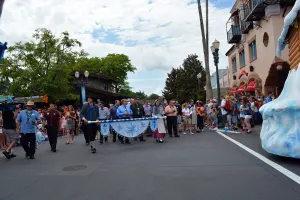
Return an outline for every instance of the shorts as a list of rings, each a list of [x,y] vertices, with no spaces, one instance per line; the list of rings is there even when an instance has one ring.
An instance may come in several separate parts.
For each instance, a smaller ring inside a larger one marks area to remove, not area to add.
[[[11,129],[4,129],[4,132],[7,137],[9,143],[10,142],[18,142],[20,139],[20,135],[15,131],[17,130]]]
[[[232,121],[235,125],[238,121],[237,116],[232,116]]]
[[[184,118],[183,121],[184,119],[184,124],[187,125],[187,124],[191,124],[192,122],[191,118]]]

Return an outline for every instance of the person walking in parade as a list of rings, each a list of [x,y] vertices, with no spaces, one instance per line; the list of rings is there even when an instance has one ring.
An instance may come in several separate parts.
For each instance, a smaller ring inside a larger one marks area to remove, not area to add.
[[[119,119],[128,119],[132,118],[132,114],[133,114],[131,109],[126,99],[122,99],[121,101],[122,105],[118,107],[117,111],[117,115]],[[130,144],[130,142],[128,138],[126,138],[125,141],[126,144]],[[123,139],[121,141],[123,144]]]
[[[156,131],[155,129],[154,136],[154,137],[158,143],[163,143],[163,138],[165,137],[166,131],[163,117],[164,113],[164,108],[160,98],[158,98],[155,102],[153,108],[152,116],[158,117],[158,127]]]
[[[114,105],[111,107],[110,112],[110,118],[111,120],[115,120],[119,119],[118,115],[117,114],[118,107],[120,106],[120,101],[118,100],[116,100]],[[112,127],[111,130],[113,134],[113,142],[116,142],[117,134]],[[118,138],[121,142],[122,143],[124,144],[123,137],[119,135],[118,134]]]
[[[36,141],[35,127],[37,123],[39,123],[41,119],[37,111],[33,110],[34,105],[33,101],[29,100],[26,105],[26,110],[21,111],[17,117],[17,123],[16,125],[17,129],[17,133],[20,133],[21,137],[21,144],[26,154],[26,157],[31,159],[35,159]]]
[[[133,118],[141,118],[145,117],[145,112],[142,104],[140,104],[140,101],[138,97],[130,106],[131,109],[133,114],[132,115]],[[139,136],[139,140],[142,142],[147,141],[143,138],[143,134],[142,134]]]
[[[56,106],[54,104],[50,104],[48,112],[46,113],[44,117],[46,121],[47,125],[46,126],[48,138],[51,149],[52,152],[56,152],[57,140],[59,127],[60,119],[60,113],[56,110]]]
[[[107,107],[104,107],[104,102],[100,101],[99,102],[99,119],[102,120],[108,120],[109,118],[109,111]],[[101,134],[101,130],[99,128],[100,132],[100,144],[103,144],[103,139],[104,137],[104,139],[107,144],[108,140],[108,136],[102,137],[104,136]]]
[[[93,123],[90,123],[89,125],[88,121],[98,121],[99,123],[99,108],[98,106],[94,104],[94,99],[91,97],[88,98],[88,103],[84,105],[80,112],[80,116],[83,121],[84,125],[83,130],[86,143],[87,147],[90,144],[92,153],[96,153],[96,149],[94,145],[94,142],[96,137],[96,133],[98,128],[97,124]]]
[[[66,123],[65,127],[66,131],[66,144],[72,144],[74,143],[75,133],[75,129],[76,113],[73,106],[71,105],[69,105],[66,114]],[[70,141],[71,139],[71,143]]]

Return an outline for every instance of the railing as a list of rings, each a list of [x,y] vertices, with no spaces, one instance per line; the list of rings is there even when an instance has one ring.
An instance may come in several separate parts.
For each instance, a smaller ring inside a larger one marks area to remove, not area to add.
[[[241,39],[241,34],[242,36],[241,30],[239,25],[231,25],[231,27],[230,29],[227,33],[228,44],[229,43],[238,43]]]

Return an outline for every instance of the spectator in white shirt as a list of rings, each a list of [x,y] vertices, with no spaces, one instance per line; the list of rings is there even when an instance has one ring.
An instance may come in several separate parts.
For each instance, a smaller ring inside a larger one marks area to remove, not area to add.
[[[184,133],[182,134],[186,134],[186,130],[189,129],[190,133],[191,134],[193,135],[194,133],[192,131],[192,127],[191,125],[192,121],[191,117],[192,111],[191,112],[189,108],[188,107],[187,103],[186,102],[185,104],[183,104],[182,108],[183,108],[182,112],[184,123]]]

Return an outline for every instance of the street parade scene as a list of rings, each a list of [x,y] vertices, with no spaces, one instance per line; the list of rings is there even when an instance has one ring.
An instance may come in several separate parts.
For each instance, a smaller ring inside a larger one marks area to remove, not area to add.
[[[300,199],[300,72],[297,68],[300,64],[300,0],[132,0],[124,1],[86,0],[38,1],[0,0],[0,200],[61,200],[126,199],[131,200],[170,199],[174,200],[199,199],[211,200],[248,199]]]

